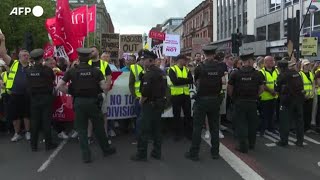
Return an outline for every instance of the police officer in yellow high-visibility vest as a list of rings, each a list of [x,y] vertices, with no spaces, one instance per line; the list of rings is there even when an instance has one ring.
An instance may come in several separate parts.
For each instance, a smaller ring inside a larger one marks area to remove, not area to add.
[[[5,63],[10,67],[7,78],[6,87],[7,91],[10,95],[7,106],[7,120],[13,122],[15,133],[11,140],[11,141],[16,142],[22,138],[21,133],[21,119],[25,120],[24,121],[25,129],[25,138],[29,141],[31,137],[30,130],[30,123],[29,119],[30,115],[30,102],[29,97],[27,94],[26,69],[29,65],[29,60],[30,56],[28,50],[20,50],[19,55],[19,60],[13,60],[7,53],[5,45],[5,36],[0,32],[0,55]]]
[[[171,92],[171,100],[174,118],[174,126],[175,136],[174,141],[179,141],[185,134],[189,138],[191,138],[192,130],[191,106],[191,103],[189,85],[193,83],[193,78],[191,73],[186,66],[188,61],[186,57],[182,55],[180,55],[173,59],[176,61],[176,65],[170,67],[169,72],[169,76],[172,83],[171,88],[170,86]],[[181,118],[181,108],[184,114],[184,119]]]
[[[130,65],[130,70],[129,85],[129,89],[131,93],[131,94],[135,99],[135,111],[136,115],[135,130],[136,135],[138,135],[141,109],[141,105],[139,102],[141,97],[140,86],[141,82],[141,78],[144,73],[144,69],[142,64],[142,60],[139,58],[135,64]]]
[[[312,72],[311,71],[310,61],[306,59],[303,59],[301,65],[301,70],[299,73],[303,81],[304,87],[305,100],[303,106],[303,112],[304,126],[304,130],[306,131],[310,130],[311,126],[312,117],[313,101],[314,94],[313,90],[314,84],[314,76]]]
[[[263,76],[264,76],[265,80],[264,87],[264,91],[260,96],[260,102],[259,100],[261,111],[261,121],[259,129],[260,133],[260,136],[264,134],[266,130],[273,131],[275,131],[274,126],[274,120],[273,118],[275,113],[276,101],[277,97],[278,97],[275,91],[275,84],[278,77],[279,72],[275,67],[275,61],[273,57],[271,56],[266,56],[264,60],[264,67],[260,71]]]
[[[317,107],[316,122],[316,132],[320,133],[320,66],[318,66],[315,72],[315,83],[318,101],[317,99]]]
[[[107,61],[101,60],[99,55],[99,51],[96,46],[92,46],[91,49],[91,60],[88,61],[88,64],[94,67],[95,67],[101,71],[106,81],[108,88],[107,88],[108,90],[111,84],[111,76],[112,72],[109,65]],[[93,132],[91,121],[89,121],[88,134],[90,144],[92,141],[92,130]],[[99,102],[100,108],[101,108],[103,101],[103,97],[100,93],[101,96],[99,96]],[[105,128],[106,126],[107,120],[105,115],[104,114]],[[107,93],[107,91],[104,92]]]

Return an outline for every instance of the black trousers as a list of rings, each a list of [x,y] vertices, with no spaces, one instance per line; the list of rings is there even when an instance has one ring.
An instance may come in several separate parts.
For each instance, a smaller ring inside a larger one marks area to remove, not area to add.
[[[317,109],[316,122],[316,128],[320,130],[320,95],[318,95]]]
[[[303,112],[304,126],[304,130],[306,131],[310,129],[311,127],[312,115],[313,103],[313,99],[308,99],[304,101],[303,108]]]
[[[191,137],[192,133],[192,127],[191,108],[191,100],[189,95],[179,95],[177,96],[172,96],[171,99],[172,106],[173,110],[174,120],[174,126],[175,136],[178,137],[182,137],[184,134]],[[181,109],[182,109],[184,114],[184,118],[181,118]]]

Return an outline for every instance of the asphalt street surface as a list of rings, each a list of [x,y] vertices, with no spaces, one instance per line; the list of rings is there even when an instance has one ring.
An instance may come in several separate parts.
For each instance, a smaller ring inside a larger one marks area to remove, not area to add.
[[[184,158],[184,154],[188,148],[191,142],[186,139],[175,143],[169,135],[164,136],[163,153],[163,159],[159,161],[149,158],[147,162],[134,162],[130,161],[130,156],[136,152],[136,145],[132,144],[133,136],[125,135],[113,138],[112,143],[117,149],[117,154],[106,158],[103,157],[101,151],[95,142],[91,147],[93,158],[93,163],[89,164],[83,164],[81,160],[79,145],[76,139],[60,141],[60,146],[55,150],[49,152],[45,152],[43,143],[39,145],[40,150],[36,153],[32,152],[26,140],[23,140],[16,143],[11,143],[9,135],[0,135],[0,180],[17,180],[21,179],[28,180],[98,180],[102,179],[115,180],[194,180],[220,179],[235,180],[241,179],[300,180],[320,180],[320,135],[311,133],[307,134],[304,148],[297,147],[292,144],[286,148],[278,147],[273,143],[278,139],[277,134],[267,133],[265,137],[257,137],[257,145],[255,150],[245,155],[234,151],[235,145],[231,129],[225,133],[225,138],[221,140],[220,153],[221,158],[217,160],[210,159],[209,147],[211,146],[204,140],[201,147],[200,162],[194,162]],[[294,143],[294,136],[292,135],[291,142]]]

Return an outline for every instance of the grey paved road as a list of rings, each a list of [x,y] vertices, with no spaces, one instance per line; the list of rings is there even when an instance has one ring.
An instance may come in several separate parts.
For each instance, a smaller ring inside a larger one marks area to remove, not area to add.
[[[258,138],[256,150],[246,155],[244,155],[234,151],[235,144],[231,134],[226,132],[226,138],[222,140],[220,151],[222,158],[218,160],[211,160],[209,154],[209,145],[203,140],[200,158],[200,162],[194,162],[184,159],[183,155],[189,145],[189,141],[185,140],[177,143],[172,141],[172,138],[164,137],[163,154],[164,158],[160,161],[151,159],[147,162],[139,163],[130,161],[129,158],[135,151],[136,146],[131,144],[132,137],[124,136],[118,137],[113,140],[113,144],[117,147],[118,153],[115,155],[107,158],[103,158],[99,149],[96,144],[91,145],[94,163],[88,165],[81,162],[78,144],[76,140],[70,140],[64,145],[60,151],[43,152],[43,147],[38,153],[33,153],[25,140],[15,143],[9,142],[10,136],[0,135],[0,180],[17,180],[21,179],[28,180],[96,180],[104,179],[115,180],[190,180],[225,179],[229,180],[246,179],[265,179],[316,180],[320,179],[320,168],[318,164],[320,161],[320,136],[313,134],[308,135],[314,142],[306,141],[305,148],[298,148],[290,145],[287,149],[273,146],[273,140],[278,138],[274,135]],[[53,152],[58,152],[42,172],[37,172],[40,167],[55,153]]]

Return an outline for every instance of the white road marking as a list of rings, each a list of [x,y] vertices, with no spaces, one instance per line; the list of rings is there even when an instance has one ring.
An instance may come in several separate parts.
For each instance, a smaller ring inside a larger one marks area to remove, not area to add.
[[[41,172],[45,170],[50,164],[62,149],[67,142],[67,140],[63,140],[59,145],[49,157],[41,166],[41,167],[36,171],[40,173]]]
[[[266,143],[265,145],[268,147],[275,147],[277,145],[274,143]]]
[[[226,147],[221,143],[220,142],[220,147],[219,149],[220,155],[236,172],[245,180],[264,180],[264,178],[262,177],[257,173],[250,167],[232,152]],[[211,145],[210,141],[204,138],[202,139],[209,144],[211,147]]]
[[[304,136],[304,139],[315,144],[320,145],[320,142],[313,139],[307,136]]]
[[[293,146],[295,144],[291,142],[290,141],[296,142],[298,140],[290,136],[288,137],[289,141],[288,144]],[[278,139],[279,141],[280,139],[280,137],[278,135],[271,132],[265,132],[268,134],[271,136],[272,136]],[[307,145],[308,144],[304,142],[303,145]]]

